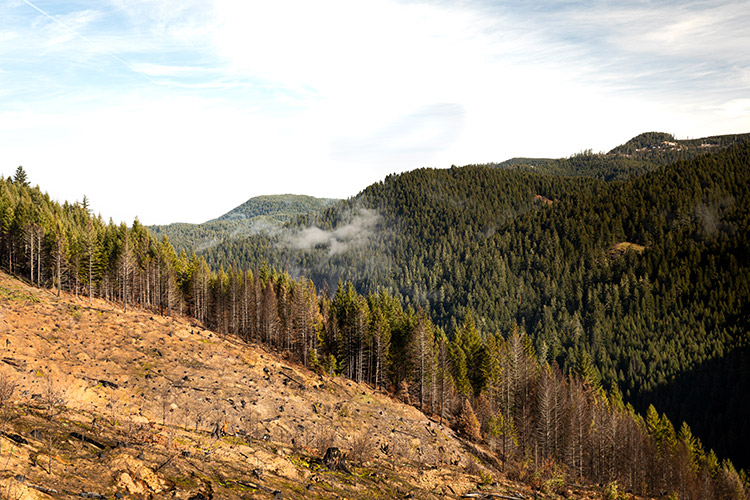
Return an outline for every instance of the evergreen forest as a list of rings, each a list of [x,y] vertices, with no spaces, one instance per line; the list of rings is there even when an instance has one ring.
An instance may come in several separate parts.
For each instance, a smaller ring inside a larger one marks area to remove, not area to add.
[[[59,204],[31,184],[21,166],[13,177],[0,178],[0,267],[33,284],[86,297],[101,297],[129,307],[190,316],[221,333],[265,345],[313,369],[374,385],[453,425],[468,439],[487,441],[511,477],[608,483],[652,497],[671,494],[683,499],[747,498],[747,477],[727,457],[744,467],[749,461],[731,442],[747,445],[746,390],[749,291],[748,258],[750,143],[735,141],[702,155],[635,170],[623,178],[479,165],[441,170],[423,169],[388,177],[352,198],[290,220],[282,231],[226,241],[200,252],[176,251],[167,236],[157,238],[137,220],[129,227],[93,215],[87,201]],[[705,391],[692,396],[705,399],[719,382],[734,407],[718,409],[729,423],[709,445],[690,414],[683,422],[674,418],[682,398],[672,390]],[[732,359],[726,372],[704,371]],[[609,160],[597,158],[597,170],[606,171]]]
[[[361,295],[385,289],[407,307],[421,309],[450,336],[469,312],[484,335],[510,331],[517,325],[529,335],[540,358],[558,364],[565,374],[590,358],[600,383],[607,388],[616,385],[626,399],[642,412],[652,403],[711,437],[711,445],[744,465],[750,465],[750,414],[743,395],[747,392],[747,381],[728,372],[713,379],[723,381],[720,387],[703,381],[695,389],[689,381],[703,372],[708,363],[723,370],[720,360],[731,353],[746,352],[748,341],[750,278],[748,227],[750,223],[748,134],[677,142],[669,135],[648,132],[606,154],[585,153],[547,163],[546,171],[478,165],[447,169],[421,169],[387,178],[348,200],[295,220],[285,232],[228,240],[200,254],[212,268],[268,265],[312,280],[318,289],[336,290],[338,282],[351,283]],[[716,431],[714,416],[724,414],[732,432]],[[624,161],[647,165],[620,178]],[[718,389],[726,396],[705,409]],[[685,413],[686,406],[702,410]]]

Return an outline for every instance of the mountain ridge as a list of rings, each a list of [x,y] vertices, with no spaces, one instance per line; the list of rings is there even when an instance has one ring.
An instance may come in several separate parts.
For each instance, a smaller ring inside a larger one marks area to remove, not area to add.
[[[338,200],[327,198],[317,198],[305,195],[283,194],[285,195],[264,195],[251,198],[223,215],[198,224],[181,223],[147,226],[155,236],[161,238],[166,236],[178,252],[185,250],[188,254],[194,251],[199,252],[215,246],[226,240],[238,239],[260,233],[277,233],[286,222],[298,216],[330,206]]]
[[[512,158],[503,162],[488,165],[499,168],[526,170],[556,175],[592,177],[608,181],[617,180],[625,180],[631,177],[642,175],[678,161],[690,161],[701,155],[719,151],[728,147],[750,141],[750,133],[721,135],[695,139],[676,139],[672,134],[661,132],[645,132],[634,137],[606,153],[594,153],[590,150],[583,151],[565,158],[556,159],[542,158]]]

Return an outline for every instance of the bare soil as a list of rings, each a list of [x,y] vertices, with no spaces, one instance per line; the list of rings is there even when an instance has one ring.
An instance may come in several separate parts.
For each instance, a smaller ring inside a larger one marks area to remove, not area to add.
[[[284,360],[262,348],[208,331],[194,321],[136,310],[125,313],[117,304],[65,295],[59,298],[49,291],[33,288],[0,272],[0,397],[3,385],[16,387],[11,398],[0,399],[0,498],[23,500],[39,498],[169,498],[173,499],[290,498],[330,499],[335,498],[459,498],[474,492],[520,498],[559,498],[555,493],[545,495],[504,479],[486,458],[487,450],[459,439],[450,428],[372,388],[337,377],[326,377]],[[336,446],[346,455],[346,470],[331,471],[321,461],[327,448]],[[563,491],[570,498],[599,498],[597,491]]]

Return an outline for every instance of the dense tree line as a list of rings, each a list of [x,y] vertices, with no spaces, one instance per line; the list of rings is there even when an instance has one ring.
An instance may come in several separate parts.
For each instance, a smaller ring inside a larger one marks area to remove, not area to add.
[[[712,451],[707,451],[684,423],[677,432],[669,419],[651,406],[643,419],[624,401],[616,384],[607,395],[588,351],[579,352],[571,369],[563,370],[549,354],[540,353],[522,325],[491,331],[479,327],[470,311],[447,331],[434,323],[424,308],[406,306],[383,287],[361,295],[351,282],[338,282],[333,293],[319,292],[310,280],[296,278],[263,265],[251,270],[232,265],[212,271],[204,258],[175,252],[167,239],[157,240],[136,220],[130,228],[92,216],[86,202],[60,205],[29,184],[21,167],[13,178],[0,179],[0,266],[36,285],[116,301],[124,308],[137,306],[169,314],[187,314],[218,331],[267,346],[313,369],[341,375],[390,391],[430,415],[453,422],[467,438],[487,440],[511,475],[526,480],[542,477],[553,485],[566,480],[608,483],[645,494],[674,493],[685,499],[746,499],[746,477],[728,461],[720,462]],[[521,199],[518,207],[535,207]]]
[[[750,289],[750,147],[746,141],[711,154],[673,163],[624,181],[607,182],[586,176],[556,175],[479,166],[439,170],[423,169],[388,177],[353,198],[301,219],[288,233],[225,242],[201,254],[213,268],[236,261],[255,268],[264,262],[310,277],[318,288],[335,288],[338,281],[351,282],[360,294],[385,287],[407,307],[420,308],[450,335],[468,310],[483,331],[508,331],[517,323],[529,334],[540,359],[558,363],[565,374],[588,355],[605,387],[616,383],[626,399],[643,411],[651,402],[662,408],[662,401],[645,397],[658,395],[678,377],[748,344]],[[368,238],[339,251],[327,242],[305,247],[292,243],[311,226],[331,234],[351,226],[361,209],[377,212],[381,219]],[[710,444],[744,464],[750,464],[749,443],[735,441],[729,431]],[[736,378],[730,382],[735,399],[745,401],[746,381]],[[747,420],[747,403],[728,408],[735,423]],[[703,429],[712,422],[690,420]]]

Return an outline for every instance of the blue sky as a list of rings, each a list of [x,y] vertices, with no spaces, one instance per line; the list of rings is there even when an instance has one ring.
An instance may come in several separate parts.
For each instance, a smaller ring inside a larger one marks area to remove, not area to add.
[[[0,173],[8,176],[23,164],[32,180],[59,200],[79,200],[87,194],[95,210],[118,221],[139,217],[143,223],[201,222],[224,213],[252,196],[290,192],[326,197],[349,197],[390,173],[420,168],[500,161],[516,156],[564,157],[585,149],[604,152],[643,131],[667,131],[681,138],[750,131],[750,1],[655,2],[651,1],[537,2],[354,1],[104,0],[94,1],[0,0]]]

